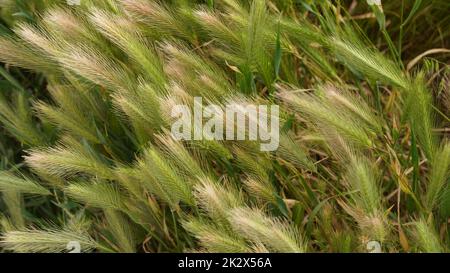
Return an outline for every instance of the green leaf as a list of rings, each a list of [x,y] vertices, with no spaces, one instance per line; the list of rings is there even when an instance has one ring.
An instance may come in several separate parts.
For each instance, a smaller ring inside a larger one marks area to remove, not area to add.
[[[294,205],[292,209],[292,219],[295,224],[296,225],[300,227],[302,223],[304,216],[305,211],[301,204],[298,203]]]
[[[275,194],[276,201],[277,207],[282,214],[286,217],[289,217],[289,214],[288,209],[283,199],[277,194]]]
[[[20,91],[24,91],[24,89],[20,83],[2,66],[0,66],[0,75],[4,77],[7,81]]]
[[[370,7],[375,14],[376,17],[379,25],[380,26],[380,30],[384,30],[386,26],[386,20],[384,12],[380,0],[367,0],[367,2]]]
[[[214,9],[214,0],[207,0],[207,3],[208,7],[212,9],[213,7]]]

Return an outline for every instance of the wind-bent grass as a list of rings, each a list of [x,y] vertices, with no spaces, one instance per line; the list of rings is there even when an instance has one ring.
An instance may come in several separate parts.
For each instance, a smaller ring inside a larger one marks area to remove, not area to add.
[[[367,251],[367,241],[380,241],[384,252],[445,252],[449,250],[450,147],[448,137],[450,103],[449,32],[450,18],[448,1],[384,1],[383,6],[371,5],[371,1],[354,1],[351,7],[341,1],[318,1],[300,5],[294,1],[264,0],[171,1],[151,0],[112,0],[82,1],[81,5],[70,7],[60,0],[1,1],[0,61],[5,64],[0,71],[0,251],[27,252],[66,252],[68,242],[78,241],[85,252],[354,252]],[[204,140],[177,141],[170,134],[173,106],[183,104],[191,108],[199,95],[206,102],[224,107],[230,103],[280,105],[280,148],[273,152],[261,152],[257,142]]]

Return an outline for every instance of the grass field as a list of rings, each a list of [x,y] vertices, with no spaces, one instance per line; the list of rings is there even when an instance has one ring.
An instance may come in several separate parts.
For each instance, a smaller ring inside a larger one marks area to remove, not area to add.
[[[347,1],[289,0],[81,0],[79,5],[69,5],[66,0],[0,0],[0,252],[67,252],[69,242],[78,242],[84,252],[371,252],[374,241],[384,252],[448,252],[450,248],[450,65],[450,0]],[[280,142],[277,151],[261,152],[260,141],[192,140],[178,141],[171,136],[173,106],[181,104],[193,108],[195,96],[221,108],[232,102],[260,105],[278,105],[280,110]]]

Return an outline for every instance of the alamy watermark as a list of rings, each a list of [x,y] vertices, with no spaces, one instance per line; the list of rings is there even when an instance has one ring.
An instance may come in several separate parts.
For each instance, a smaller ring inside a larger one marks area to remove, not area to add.
[[[73,6],[77,5],[81,5],[81,0],[67,0],[67,4]]]
[[[177,105],[172,108],[172,118],[178,119],[172,124],[171,133],[176,140],[213,140],[242,141],[246,140],[253,141],[260,141],[260,151],[274,151],[278,149],[280,132],[279,109],[279,105],[257,105],[232,103],[225,106],[224,109],[218,105],[210,105],[204,106],[202,97],[194,97],[193,114],[190,107],[186,105]]]

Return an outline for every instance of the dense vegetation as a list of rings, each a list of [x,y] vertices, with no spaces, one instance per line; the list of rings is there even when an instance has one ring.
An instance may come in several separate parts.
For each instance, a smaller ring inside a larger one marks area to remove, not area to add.
[[[65,0],[2,0],[1,8],[0,66],[0,250],[19,252],[61,252],[72,241],[79,241],[84,252],[367,252],[368,241],[381,242],[383,252],[447,252],[450,248],[450,143],[448,139],[450,120],[450,1],[443,0],[362,1],[266,0],[81,0],[81,5],[69,6]],[[281,106],[281,143],[276,152],[261,152],[258,143],[249,141],[175,141],[170,135],[172,107],[178,103],[192,106],[194,97],[200,96],[210,103],[225,105],[232,101]]]

